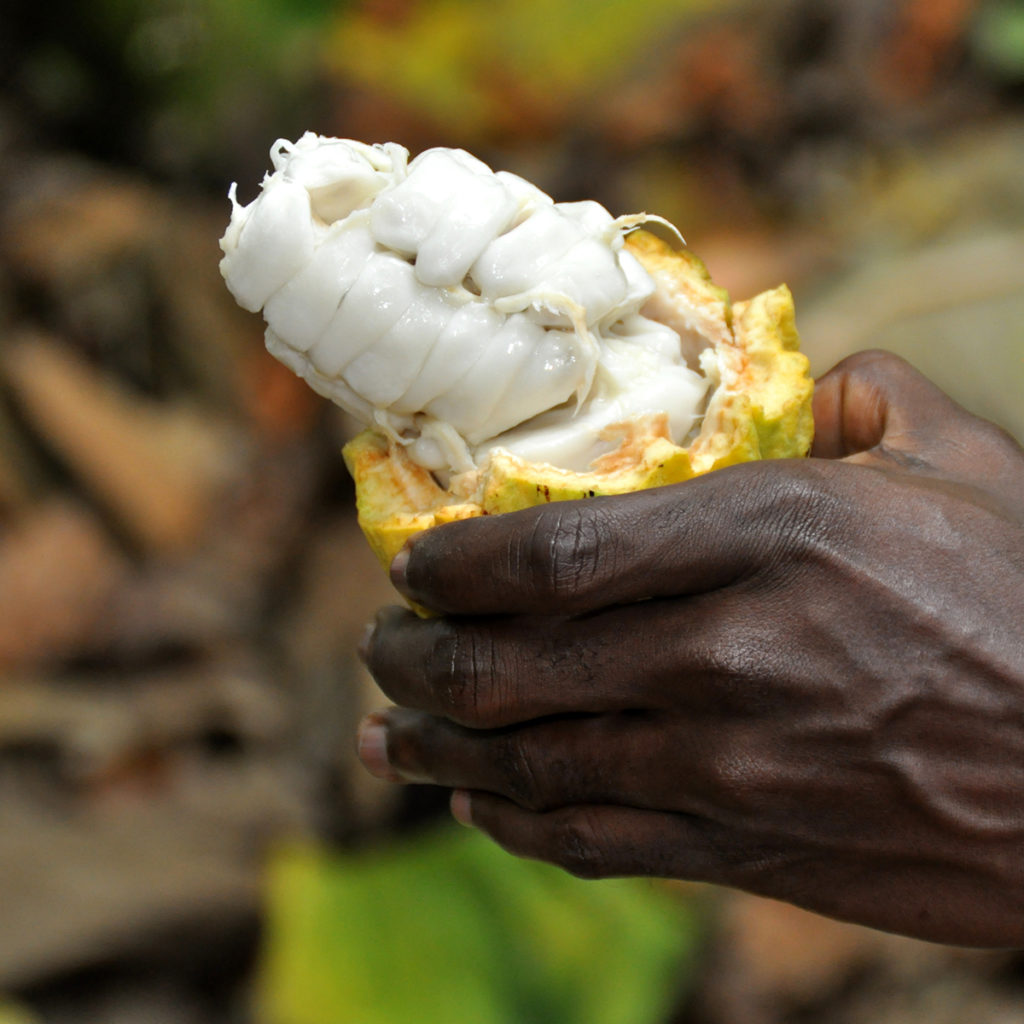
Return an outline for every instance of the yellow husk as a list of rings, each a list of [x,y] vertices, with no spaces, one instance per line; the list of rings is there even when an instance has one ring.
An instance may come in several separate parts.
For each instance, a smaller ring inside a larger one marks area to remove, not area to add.
[[[806,456],[813,436],[811,401],[813,389],[806,357],[800,353],[792,297],[785,285],[734,305],[725,291],[713,285],[703,264],[689,251],[677,251],[642,230],[630,236],[627,245],[654,278],[658,289],[643,313],[670,326],[695,326],[717,351],[722,379],[710,398],[699,435],[687,449],[669,441],[665,416],[651,416],[622,430],[620,447],[597,461],[590,472],[572,472],[541,464],[531,464],[497,448],[486,467],[470,478],[455,478],[450,491],[441,488],[430,473],[409,459],[404,447],[372,430],[365,430],[345,446],[344,457],[355,482],[359,525],[385,569],[409,537],[425,529],[459,519],[511,511],[548,502],[622,493],[684,481],[696,475],[748,460]]]

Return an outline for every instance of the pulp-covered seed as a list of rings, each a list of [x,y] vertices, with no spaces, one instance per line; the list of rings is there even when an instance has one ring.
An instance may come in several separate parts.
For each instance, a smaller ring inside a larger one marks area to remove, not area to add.
[[[254,202],[243,208],[235,201],[233,189],[231,195],[233,208],[232,223],[225,238],[230,244],[234,257],[225,268],[227,284],[242,307],[252,312],[259,311],[271,296],[301,270],[312,257],[316,243],[317,229],[310,216],[308,192],[302,185],[282,179],[272,190],[265,190]]]
[[[533,358],[544,334],[543,329],[522,316],[506,318],[488,344],[486,357],[482,355],[443,394],[428,405],[425,411],[439,420],[451,423],[466,439],[470,445],[476,444],[504,428],[492,418],[494,410],[511,380],[515,379],[524,363]],[[541,411],[547,406],[538,406],[535,395],[518,395],[518,404],[512,413],[511,426],[532,415],[526,409]]]
[[[426,286],[447,287],[459,284],[490,239],[504,231],[519,211],[518,199],[481,162],[460,151],[430,150],[415,162],[406,178],[380,196],[374,204],[371,217],[372,230],[379,243],[414,258],[417,276]]]
[[[348,365],[343,375],[348,384],[376,407],[391,408],[420,373],[428,354],[455,311],[455,303],[443,292],[436,289],[418,288],[410,304],[390,329]]]
[[[307,134],[294,145],[286,140],[279,140],[271,150],[272,165],[289,180],[300,185],[308,191],[312,214],[325,223],[333,223],[364,206],[389,183],[393,174],[405,166],[405,151],[400,147],[386,147],[380,150],[370,146],[333,139],[317,143]]]
[[[366,226],[336,222],[330,226],[323,240],[304,267],[270,297],[264,307],[264,316],[269,326],[279,334],[287,334],[290,347],[305,353],[322,337],[348,291],[376,250],[374,239]]]
[[[349,364],[390,329],[415,299],[418,287],[412,267],[396,254],[378,251],[371,256],[346,294],[322,337],[308,353],[319,372],[328,376],[341,375]]]
[[[526,219],[506,233],[496,237],[486,246],[469,273],[485,298],[492,301],[523,294],[535,289],[547,270],[584,237],[580,224],[564,215],[554,205],[537,209]],[[519,303],[514,300],[513,307],[509,312],[518,311]]]
[[[400,414],[413,414],[424,410],[463,376],[484,351],[490,349],[490,341],[498,332],[506,319],[485,303],[471,301],[457,309],[427,352],[426,358],[417,375],[400,398],[391,405],[392,410]]]

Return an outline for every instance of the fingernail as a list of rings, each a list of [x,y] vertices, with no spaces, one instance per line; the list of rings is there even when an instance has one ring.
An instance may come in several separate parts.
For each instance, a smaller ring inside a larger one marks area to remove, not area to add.
[[[390,565],[390,578],[394,586],[401,591],[405,592],[407,585],[406,575],[410,554],[408,547],[403,547],[395,556]]]
[[[358,656],[365,665],[368,659],[370,649],[376,629],[376,622],[371,622],[366,625],[357,649]]]
[[[391,781],[399,781],[399,777],[390,766],[387,753],[387,727],[376,717],[370,716],[360,724],[357,734],[357,754],[362,763],[373,776]]]
[[[469,792],[459,789],[453,791],[450,800],[450,811],[455,820],[462,825],[469,827],[473,825],[472,817],[471,798]]]

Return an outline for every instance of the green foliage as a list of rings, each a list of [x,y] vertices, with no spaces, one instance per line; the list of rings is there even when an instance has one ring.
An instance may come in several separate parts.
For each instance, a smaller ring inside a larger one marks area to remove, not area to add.
[[[438,0],[413,4],[409,13],[398,22],[377,20],[356,9],[338,19],[330,45],[330,60],[338,74],[425,112],[443,126],[456,126],[465,135],[485,134],[489,125],[508,120],[510,108],[521,106],[542,121],[546,110],[585,99],[593,89],[612,80],[634,62],[671,26],[684,23],[689,16],[723,4],[714,0],[593,0],[583,7],[577,0],[493,0],[484,9],[474,0]]]
[[[513,858],[475,831],[452,826],[388,849],[354,855],[336,855],[314,847],[279,850],[269,873],[269,918],[261,983],[260,1020],[270,1024],[394,1024],[399,1021],[438,1024],[466,1021],[482,1024],[659,1024],[679,996],[699,931],[697,914],[667,884],[640,880],[584,882],[550,866]]]
[[[972,40],[975,51],[985,64],[1000,75],[1017,80],[1024,80],[1024,4],[1019,0],[996,0],[982,6],[974,27]]]

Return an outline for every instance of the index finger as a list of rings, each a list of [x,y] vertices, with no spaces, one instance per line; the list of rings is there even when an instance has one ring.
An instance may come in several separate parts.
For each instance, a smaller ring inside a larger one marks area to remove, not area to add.
[[[644,599],[699,593],[720,588],[753,574],[777,558],[781,550],[811,533],[818,516],[836,517],[835,505],[844,501],[829,485],[831,464],[788,460],[737,465],[679,484],[629,494],[555,503],[510,513],[448,523],[413,537],[392,564],[392,579],[399,590],[420,604],[443,614],[577,614]]]

